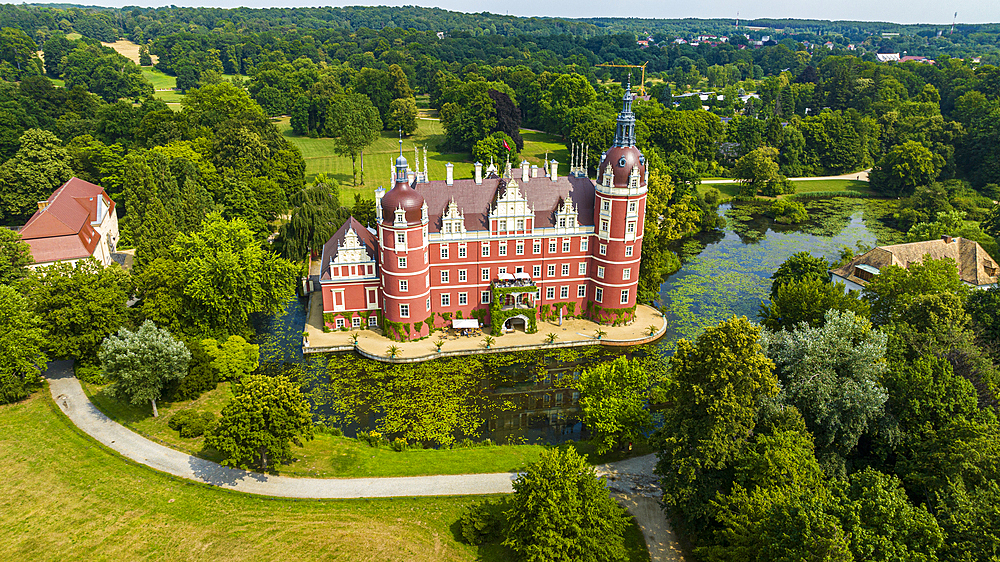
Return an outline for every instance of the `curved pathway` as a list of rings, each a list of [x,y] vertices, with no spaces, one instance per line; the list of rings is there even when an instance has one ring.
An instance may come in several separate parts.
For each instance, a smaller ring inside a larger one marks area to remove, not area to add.
[[[134,461],[171,475],[201,483],[253,494],[279,497],[319,499],[485,494],[512,493],[512,481],[517,477],[517,473],[500,473],[406,477],[333,479],[297,478],[269,475],[230,468],[171,449],[144,438],[107,417],[93,405],[83,391],[79,381],[74,377],[71,360],[50,362],[46,375],[52,397],[58,406],[77,427],[107,447]]]

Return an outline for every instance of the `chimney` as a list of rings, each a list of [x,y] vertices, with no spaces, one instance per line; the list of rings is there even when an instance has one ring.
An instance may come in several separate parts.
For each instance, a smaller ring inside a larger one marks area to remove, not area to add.
[[[538,178],[539,176],[539,167],[536,165],[531,165],[531,178]]]
[[[450,161],[446,165],[446,184],[450,186],[454,185],[454,171],[453,173],[454,166]]]
[[[530,176],[529,175],[529,163],[525,160],[521,162],[522,180],[524,182],[528,181]]]
[[[482,163],[478,161],[474,163],[475,171],[475,181],[476,185],[482,185]]]
[[[949,244],[953,241],[953,237],[949,235],[943,235],[942,238],[945,244]]]
[[[554,158],[550,163],[550,167],[551,171],[550,173],[550,177],[552,181],[556,181],[557,179],[558,162]]]

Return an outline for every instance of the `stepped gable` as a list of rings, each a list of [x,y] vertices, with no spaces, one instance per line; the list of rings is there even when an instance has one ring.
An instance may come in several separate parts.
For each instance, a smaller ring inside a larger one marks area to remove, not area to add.
[[[489,230],[488,219],[489,213],[499,191],[506,186],[508,179],[484,178],[481,186],[472,179],[456,179],[451,187],[444,181],[435,181],[424,184],[417,184],[417,189],[428,206],[429,232],[439,233],[442,225],[442,217],[452,199],[464,213],[465,227],[469,232]],[[535,228],[555,227],[555,212],[563,200],[570,196],[578,210],[577,222],[583,226],[592,226],[594,217],[594,185],[591,179],[568,176],[558,176],[556,182],[547,177],[530,178],[527,182],[516,178],[518,189],[535,211]]]
[[[20,232],[22,239],[30,245],[33,257],[37,263],[85,258],[91,256],[102,236],[94,228],[91,223],[98,221],[99,198],[104,198],[107,208],[114,209],[114,202],[107,197],[102,187],[74,177],[52,193],[46,201],[46,205],[35,212]]]
[[[377,237],[356,219],[350,217],[323,246],[321,262],[320,280],[331,280],[330,267],[331,261],[336,258],[340,249],[344,244],[349,230],[353,230],[368,255],[369,259],[374,260],[378,254],[377,243]]]

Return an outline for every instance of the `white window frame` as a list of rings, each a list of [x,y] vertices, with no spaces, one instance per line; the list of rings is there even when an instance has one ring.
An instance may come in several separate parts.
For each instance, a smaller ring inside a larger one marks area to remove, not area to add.
[[[605,244],[600,244],[599,247],[599,254],[603,256],[604,255],[606,255],[607,251],[607,245]]]
[[[625,247],[625,251],[624,255],[627,257],[631,257],[633,254],[633,246],[630,245]]]
[[[588,249],[588,240],[585,238],[581,238],[580,246],[581,252],[586,252]]]
[[[524,243],[523,241],[520,241],[516,242],[516,255],[524,255]]]
[[[554,300],[555,298],[555,287],[551,286],[546,288],[546,300]]]
[[[400,317],[405,318],[409,318],[409,304],[401,304],[399,305]]]
[[[536,265],[532,267],[532,277],[536,279],[540,277],[541,275],[541,266],[537,265]]]
[[[611,203],[609,199],[602,199],[602,211],[610,211],[611,209]]]
[[[406,233],[404,232],[397,232],[396,235],[396,243],[399,244],[406,244]]]
[[[369,316],[368,321],[368,326],[373,327],[377,327],[378,325],[378,319],[377,315],[373,314]]]
[[[523,231],[525,228],[525,223],[524,219],[517,219],[516,222],[516,231]]]
[[[481,243],[481,256],[484,257],[489,257],[490,255],[490,243],[488,242],[485,242]]]
[[[507,272],[507,268],[505,267],[498,267],[498,276],[502,274],[508,273]]]
[[[441,284],[446,284],[450,282],[450,270],[443,270],[440,273]]]
[[[631,268],[624,268],[622,272],[622,279],[625,280],[630,280],[630,276]]]
[[[481,280],[484,281],[490,281],[490,269],[488,268],[482,268],[481,271]]]
[[[597,269],[597,277],[600,278],[604,278],[605,274],[605,267],[603,266],[598,266]]]
[[[562,253],[566,253],[570,252],[571,244],[570,240],[567,239],[562,241]]]
[[[609,232],[609,227],[610,221],[606,220],[601,220],[601,232]]]
[[[626,233],[634,234],[636,231],[636,224],[638,224],[634,221],[629,221],[627,224]]]
[[[491,300],[491,292],[489,291],[481,291],[481,303],[484,304],[489,304]]]
[[[335,327],[338,329],[346,327],[346,323],[344,318],[340,317],[337,317],[335,323]]]
[[[464,244],[460,244],[458,250],[458,257],[461,258],[465,258],[467,255],[467,248]]]
[[[533,241],[533,253],[536,254],[540,254],[541,250],[542,244],[540,239],[537,239]]]
[[[498,255],[501,256],[506,256],[507,254],[507,243],[505,242],[500,242],[498,245]]]
[[[595,301],[600,303],[603,299],[603,289],[599,287],[598,286],[595,290]]]
[[[458,272],[459,274],[458,276],[459,282],[467,282],[467,270],[463,269],[462,269]]]
[[[462,293],[458,293],[458,302],[459,306],[463,306],[468,304],[468,293],[464,292],[460,292]]]
[[[578,286],[577,298],[585,298],[586,296],[586,290],[587,286],[584,284],[582,284]]]
[[[637,212],[637,202],[635,201],[630,201],[629,204],[628,209],[628,213],[633,214]]]
[[[407,267],[407,258],[405,257],[398,257],[397,260],[398,269],[406,269]]]
[[[553,239],[549,239],[549,253],[555,253],[557,248],[557,240]]]
[[[569,298],[569,286],[562,286],[560,289],[560,298],[564,299]]]
[[[352,322],[352,327],[357,328],[361,327],[361,317],[357,316],[352,316],[351,320]]]
[[[431,310],[431,298],[428,296],[426,299],[426,304],[425,304],[427,312]]]
[[[585,275],[587,269],[586,262],[580,262],[578,265],[578,275]]]
[[[440,296],[441,307],[450,307],[450,293],[441,293]]]
[[[498,220],[498,231],[502,232],[506,232],[507,230],[507,223],[506,219],[500,219],[502,220]]]
[[[555,275],[555,265],[550,263],[547,267],[547,277],[554,277]]]
[[[623,289],[621,292],[621,304],[627,304],[629,301],[630,292],[629,289]]]
[[[402,292],[408,292],[408,280],[399,280],[399,291]]]
[[[450,249],[449,251],[449,246],[448,244],[444,244],[440,246],[440,256],[442,260],[449,259]]]
[[[568,276],[570,272],[570,264],[562,264],[561,269],[561,275],[564,276]]]

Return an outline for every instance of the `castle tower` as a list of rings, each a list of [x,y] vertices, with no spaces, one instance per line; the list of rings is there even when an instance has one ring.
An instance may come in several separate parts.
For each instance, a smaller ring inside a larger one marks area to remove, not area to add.
[[[420,328],[427,329],[421,322],[430,315],[430,303],[428,249],[428,222],[427,207],[423,196],[411,187],[408,177],[407,162],[402,155],[402,144],[401,140],[400,156],[395,160],[395,186],[380,198],[381,219],[378,226],[379,256],[381,267],[384,322],[383,328],[389,337],[414,338],[420,337]],[[411,325],[409,332],[401,328],[402,323]]]
[[[598,306],[597,311],[618,310],[624,309],[633,311],[625,319],[630,322],[634,317],[644,223],[648,176],[645,158],[635,145],[635,116],[631,108],[633,98],[629,83],[623,98],[623,109],[618,115],[616,133],[612,147],[606,152],[599,166],[595,194],[594,216],[595,240],[590,250],[593,257],[592,288],[588,296]],[[606,323],[614,319],[614,312],[604,312],[595,316],[595,320]]]

